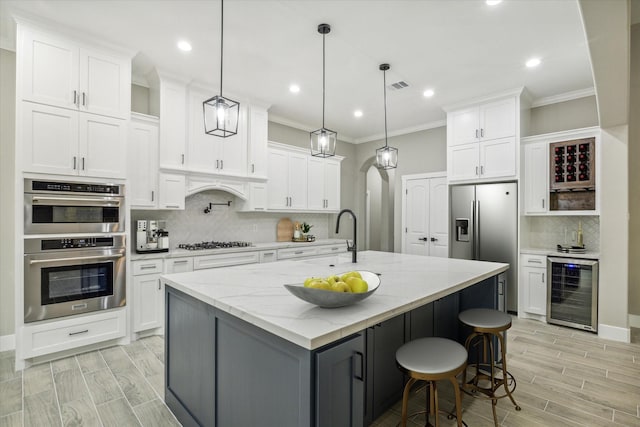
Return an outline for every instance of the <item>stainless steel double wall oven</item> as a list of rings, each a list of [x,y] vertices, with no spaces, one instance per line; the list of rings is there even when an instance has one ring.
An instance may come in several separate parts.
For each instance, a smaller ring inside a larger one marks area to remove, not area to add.
[[[126,300],[125,255],[125,235],[115,233],[124,232],[124,186],[117,184],[102,184],[24,179],[24,323],[125,306]]]

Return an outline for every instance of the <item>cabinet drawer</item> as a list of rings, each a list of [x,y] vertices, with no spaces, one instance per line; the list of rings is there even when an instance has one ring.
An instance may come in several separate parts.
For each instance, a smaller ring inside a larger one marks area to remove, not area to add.
[[[346,244],[338,244],[340,245],[335,245],[318,247],[316,251],[317,255],[325,255],[336,254],[340,253],[347,252],[347,248]]]
[[[24,357],[29,358],[57,352],[113,339],[124,337],[126,333],[126,317],[124,308],[86,316],[78,316],[68,319],[43,324],[24,326]]]
[[[316,256],[317,254],[317,248],[313,247],[309,247],[305,248],[294,248],[278,249],[278,260],[288,259],[292,259],[305,257]]]
[[[539,255],[521,254],[521,267],[533,267],[546,268],[546,263],[547,257],[544,255]]]
[[[163,259],[155,259],[155,260],[134,261],[132,264],[133,275],[135,276],[140,275],[162,273],[163,271]]]
[[[193,271],[194,267],[194,262],[192,257],[186,257],[182,258],[165,259],[165,272],[169,274],[172,273],[189,272]]]
[[[194,257],[194,270],[214,268],[245,264],[258,263],[260,260],[260,256],[259,252],[247,252],[243,253],[238,253],[204,256]]]
[[[264,263],[277,261],[277,251],[275,250],[271,250],[267,251],[261,251],[260,254],[260,263]]]

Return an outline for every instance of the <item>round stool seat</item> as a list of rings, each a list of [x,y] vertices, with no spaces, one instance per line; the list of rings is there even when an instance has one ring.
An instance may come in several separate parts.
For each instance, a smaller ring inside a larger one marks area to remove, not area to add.
[[[510,328],[512,320],[511,316],[508,314],[497,310],[487,309],[470,309],[459,313],[458,317],[461,322],[471,327],[485,329],[506,329]]]
[[[398,349],[396,353],[396,361],[403,368],[411,372],[433,375],[449,373],[465,364],[467,360],[468,354],[464,346],[454,341],[444,338],[430,337],[417,339],[405,344]]]

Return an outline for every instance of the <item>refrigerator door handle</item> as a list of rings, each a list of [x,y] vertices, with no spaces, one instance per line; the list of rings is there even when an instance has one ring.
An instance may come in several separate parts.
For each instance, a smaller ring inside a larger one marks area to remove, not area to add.
[[[478,199],[475,203],[474,229],[474,260],[480,260],[481,256],[480,251],[480,247],[479,243],[480,237],[480,220],[481,222],[480,213],[480,202]]]
[[[475,200],[471,200],[470,204],[471,206],[470,219],[471,217],[471,228],[470,233],[472,241],[471,243],[472,257],[471,259],[477,259],[476,252],[476,211]]]

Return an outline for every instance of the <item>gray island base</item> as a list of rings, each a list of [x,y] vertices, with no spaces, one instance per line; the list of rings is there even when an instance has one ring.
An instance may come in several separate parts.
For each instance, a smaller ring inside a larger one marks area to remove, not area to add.
[[[290,261],[197,271],[163,276],[166,288],[165,363],[165,401],[184,426],[361,426],[369,424],[401,398],[404,379],[395,362],[395,352],[405,341],[426,336],[441,336],[463,341],[466,332],[461,330],[457,318],[458,312],[470,308],[498,308],[498,275],[508,268],[506,264],[367,251],[359,254],[359,262],[352,265],[350,254],[304,261]],[[366,270],[381,274],[381,286],[371,297],[353,306],[331,309],[319,308],[296,298],[282,286],[287,283],[300,283],[307,277],[343,273],[352,270]]]

